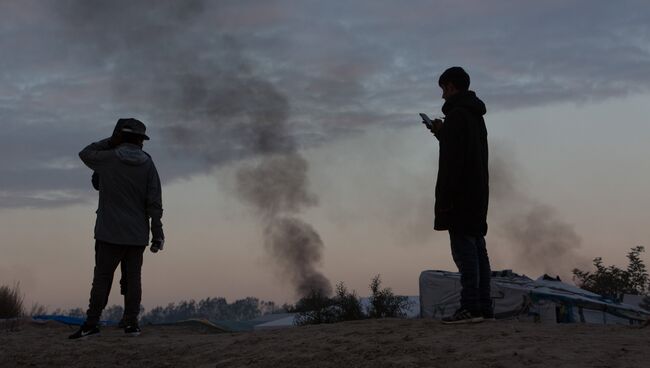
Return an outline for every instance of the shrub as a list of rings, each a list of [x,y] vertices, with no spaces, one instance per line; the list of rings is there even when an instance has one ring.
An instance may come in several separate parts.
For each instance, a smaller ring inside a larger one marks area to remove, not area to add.
[[[48,308],[45,306],[38,303],[33,303],[29,313],[28,315],[32,317],[35,316],[42,315],[46,315],[48,312]]]
[[[124,308],[122,306],[118,305],[113,305],[109,307],[108,307],[103,310],[101,318],[102,320],[111,321],[120,321],[122,318],[124,312]]]
[[[319,291],[313,291],[307,296],[299,300],[294,307],[289,309],[290,312],[298,313],[295,319],[296,325],[304,325],[357,320],[368,318],[406,317],[406,310],[411,305],[406,296],[395,296],[390,288],[381,288],[381,280],[379,274],[372,279],[370,286],[372,294],[370,298],[370,305],[365,315],[360,301],[355,291],[349,292],[343,282],[338,283],[336,287],[336,296],[329,298]]]
[[[390,288],[381,289],[381,282],[380,275],[376,275],[372,280],[370,286],[372,293],[370,297],[370,306],[368,309],[368,314],[370,318],[383,318],[406,317],[406,310],[411,305],[406,296],[395,296]]]
[[[343,282],[339,282],[336,286],[336,295],[331,298],[327,297],[320,291],[313,291],[306,297],[299,300],[294,307],[288,308],[287,310],[294,313],[298,313],[295,319],[296,325],[303,325],[340,322],[345,321],[358,320],[366,318],[360,301],[355,291],[349,291]]]
[[[305,297],[300,299],[296,304],[294,310],[297,314],[294,321],[295,325],[306,325],[336,322],[335,300],[326,296],[322,290],[313,290]]]
[[[357,296],[355,291],[349,292],[343,282],[339,282],[336,286],[336,295],[334,298],[334,303],[336,310],[336,321],[343,321],[358,320],[366,318],[363,312],[360,300]]]
[[[4,285],[0,286],[0,318],[6,319],[7,318],[15,318],[20,317],[24,315],[23,296],[21,295],[19,283],[15,283],[13,287],[6,286]]]
[[[638,246],[631,249],[627,255],[628,261],[628,265],[627,269],[622,269],[612,265],[606,268],[601,257],[595,258],[593,264],[596,270],[593,272],[576,269],[573,270],[574,280],[578,286],[584,289],[613,299],[618,301],[622,300],[624,294],[641,295],[647,294],[650,290],[650,279],[644,263],[640,258],[640,254],[646,250],[643,246]]]
[[[70,317],[79,318],[84,319],[86,316],[86,311],[83,309],[79,307],[75,308],[72,308],[67,311],[66,315]]]

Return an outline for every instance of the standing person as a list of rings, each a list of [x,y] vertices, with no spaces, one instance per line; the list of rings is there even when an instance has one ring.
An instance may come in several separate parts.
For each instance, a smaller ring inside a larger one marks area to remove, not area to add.
[[[125,266],[125,262],[120,262],[120,267],[121,275],[119,283],[120,285],[120,295],[126,296],[127,285],[126,276],[127,272]],[[124,124],[129,119],[119,119],[114,129],[111,139],[118,139]],[[93,171],[91,182],[94,189],[98,191],[100,190],[99,183],[99,175],[97,172]],[[123,315],[118,323],[118,328],[125,328],[126,326],[124,315]]]
[[[120,286],[120,295],[126,296],[127,285],[127,281],[126,277],[127,271],[126,272],[125,262],[120,262],[121,277],[119,282]],[[91,179],[92,184],[94,189],[98,191],[100,190],[99,183],[99,175],[97,172],[93,172]],[[123,315],[118,323],[118,328],[122,328],[126,327],[124,315]],[[126,305],[126,300],[125,303]]]
[[[491,271],[484,237],[487,232],[487,218],[489,191],[488,154],[487,132],[483,116],[486,112],[485,104],[469,89],[470,77],[461,67],[453,67],[443,71],[438,83],[442,90],[444,121],[437,119],[429,127],[439,141],[439,163],[435,194],[435,213],[434,230],[449,231],[452,257],[461,275],[461,307],[451,316],[443,318],[442,322],[448,324],[481,322],[484,318],[493,318],[493,309],[490,295],[490,281]]]
[[[114,273],[119,263],[123,263],[125,272],[126,288],[124,317],[126,334],[136,336],[141,332],[138,323],[141,298],[141,270],[144,250],[149,242],[149,230],[152,234],[151,251],[156,252],[163,249],[164,237],[161,220],[162,214],[161,185],[157,170],[150,156],[142,150],[143,141],[148,139],[145,125],[137,119],[120,119],[117,123],[122,125],[119,134],[89,145],[79,153],[81,160],[99,175],[99,202],[95,227],[95,267],[86,320],[79,330],[68,337],[72,340],[98,334],[100,316],[108,301]]]

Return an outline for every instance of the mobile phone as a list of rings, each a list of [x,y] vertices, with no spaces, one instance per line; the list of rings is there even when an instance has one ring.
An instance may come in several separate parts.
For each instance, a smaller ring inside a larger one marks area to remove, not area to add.
[[[419,113],[419,114],[423,120],[423,123],[429,128],[431,128],[433,126],[433,122],[431,120],[427,115],[423,113]]]

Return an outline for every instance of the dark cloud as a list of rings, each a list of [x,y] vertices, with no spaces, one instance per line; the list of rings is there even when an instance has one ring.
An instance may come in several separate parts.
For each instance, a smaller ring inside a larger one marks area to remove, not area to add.
[[[0,3],[0,116],[4,130],[0,154],[11,159],[0,162],[0,176],[13,176],[3,181],[5,193],[17,192],[20,181],[33,192],[27,194],[35,198],[49,190],[78,190],[86,185],[72,183],[82,177],[83,168],[54,168],[42,161],[66,162],[88,141],[103,137],[119,116],[135,116],[143,119],[158,138],[148,146],[159,158],[164,180],[170,180],[249,156],[255,121],[284,110],[273,107],[286,104],[288,131],[296,147],[316,145],[375,126],[399,124],[406,119],[403,112],[426,106],[439,97],[435,82],[440,71],[451,65],[464,65],[471,74],[474,86],[493,111],[562,102],[588,102],[650,90],[650,12],[645,1],[604,2],[574,1],[533,4],[508,1],[412,1],[405,4],[388,1],[357,2],[281,1],[248,2],[236,1],[81,1],[71,0],[46,3],[35,1],[9,1]],[[205,123],[218,114],[220,124]],[[198,149],[187,149],[184,140]]]

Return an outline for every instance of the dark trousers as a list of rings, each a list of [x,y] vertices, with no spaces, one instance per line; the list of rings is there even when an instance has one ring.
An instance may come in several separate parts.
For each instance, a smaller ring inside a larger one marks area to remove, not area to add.
[[[120,294],[122,295],[126,295],[127,285],[126,276],[127,272],[126,269],[125,264],[126,263],[122,262],[120,263],[121,269],[120,288]]]
[[[452,255],[454,261],[458,268],[461,275],[461,307],[468,310],[473,313],[477,314],[492,311],[492,303],[490,295],[490,283],[491,271],[484,236],[473,236],[456,233],[450,231],[450,236]]]
[[[93,326],[98,323],[103,310],[107,305],[114,274],[118,264],[122,263],[122,278],[128,286],[125,291],[125,299],[124,318],[127,323],[136,323],[140,309],[141,295],[141,271],[143,260],[143,253],[146,247],[142,246],[116,245],[97,240],[95,246],[95,263],[94,274],[86,323]]]

